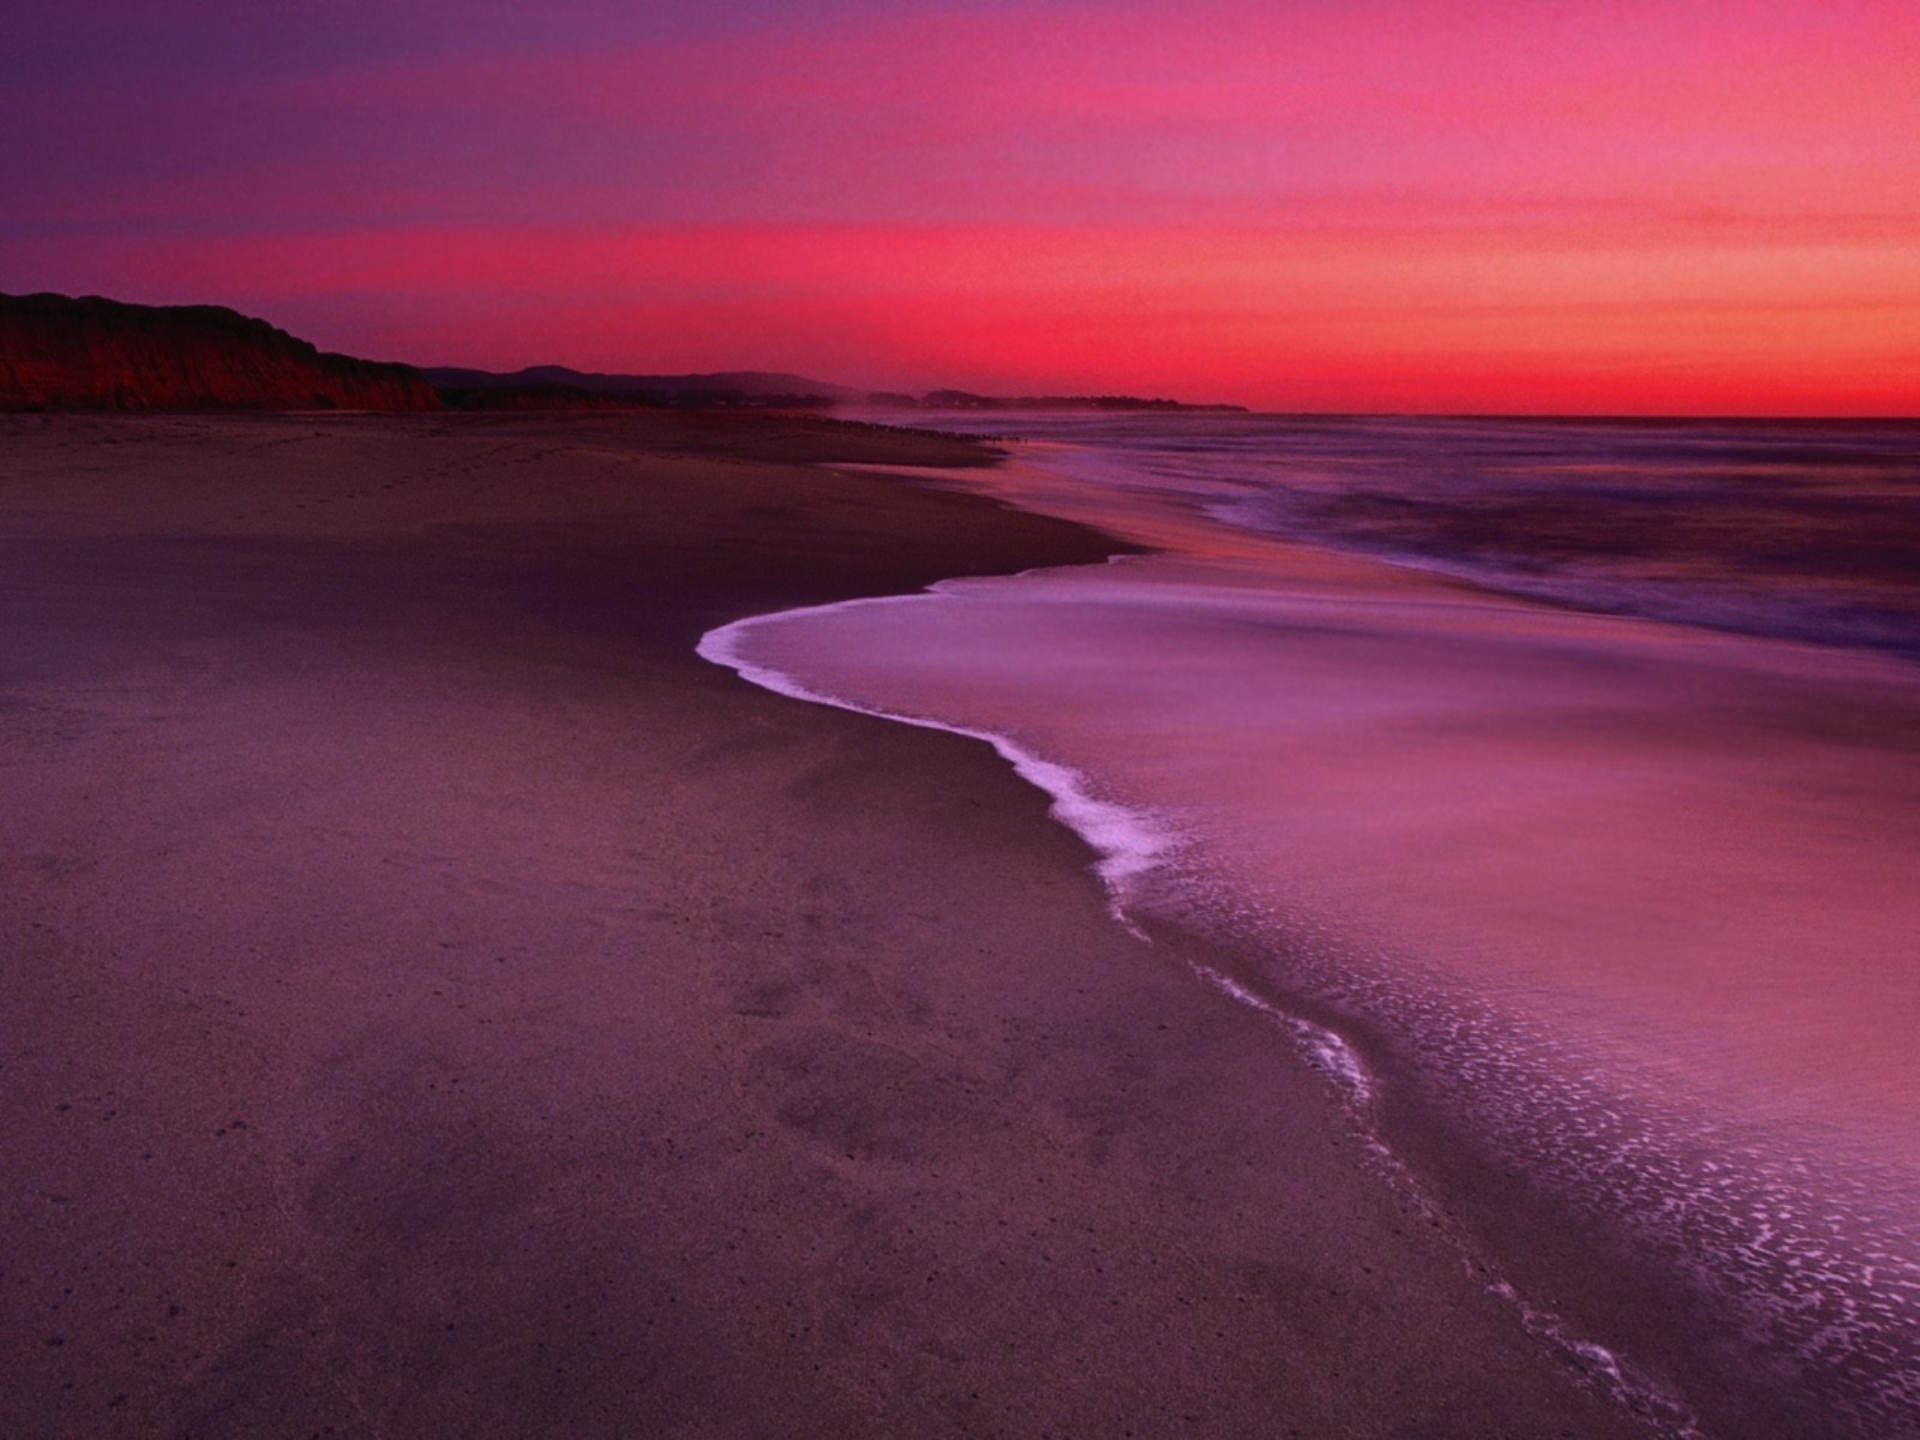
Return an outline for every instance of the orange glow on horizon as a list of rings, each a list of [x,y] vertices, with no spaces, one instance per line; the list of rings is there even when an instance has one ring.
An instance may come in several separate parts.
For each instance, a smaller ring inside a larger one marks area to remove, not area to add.
[[[1888,0],[1721,0],[1699,7],[1617,0],[1428,7],[1405,0],[1271,7],[1240,0],[1126,0],[1094,6],[912,4],[886,14],[832,0],[817,15],[604,41],[584,31],[532,47],[479,43],[260,76],[222,73],[213,100],[183,85],[95,94],[92,129],[141,138],[140,163],[107,177],[98,145],[55,168],[69,132],[37,129],[55,97],[31,79],[0,99],[23,154],[49,166],[0,230],[0,286],[237,304],[333,349],[427,363],[626,370],[785,369],[871,388],[1165,394],[1280,409],[1915,415],[1920,399],[1920,11]]]
[[[713,226],[629,231],[443,229],[157,244],[84,262],[134,276],[137,286],[254,308],[318,341],[409,361],[506,369],[549,361],[607,370],[792,369],[873,387],[1176,394],[1282,410],[1549,411],[1568,413],[1912,413],[1920,330],[1920,244],[1841,234],[1730,243],[1711,226],[1592,238],[1570,225],[1520,235],[1485,226],[1449,232],[1315,228],[1292,232],[1204,229],[1077,230],[1018,227]],[[302,299],[285,294],[285,276],[300,276]],[[356,333],[338,333],[350,308]]]

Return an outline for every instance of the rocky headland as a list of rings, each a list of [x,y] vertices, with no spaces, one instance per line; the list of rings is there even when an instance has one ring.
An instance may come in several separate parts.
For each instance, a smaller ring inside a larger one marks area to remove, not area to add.
[[[265,322],[218,306],[155,307],[42,293],[23,296],[0,295],[0,410],[338,410],[417,411],[439,408],[438,396],[425,378],[412,368],[328,353]]]

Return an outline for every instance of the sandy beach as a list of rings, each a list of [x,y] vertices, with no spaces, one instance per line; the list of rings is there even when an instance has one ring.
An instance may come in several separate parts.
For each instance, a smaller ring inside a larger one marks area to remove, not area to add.
[[[1080,449],[1023,443],[1007,465],[952,473],[1027,510],[1099,525],[1153,550],[1112,564],[943,583],[930,593],[785,612],[729,626],[729,656],[747,672],[864,710],[961,728],[1064,768],[1075,791],[1114,807],[1164,847],[1152,864],[1116,882],[1131,922],[1212,934],[1231,951],[1218,964],[1251,1004],[1328,1027],[1356,1060],[1356,1108],[1470,1235],[1473,1252],[1564,1338],[1616,1356],[1649,1403],[1678,1396],[1713,1436],[1872,1437],[1914,1434],[1916,1248],[1912,936],[1920,929],[1910,837],[1920,806],[1920,673],[1899,657],[1547,605],[1447,576],[1218,522],[1218,491],[1178,488],[1174,475],[1194,455],[1254,487],[1232,458],[1245,433],[1238,421],[1213,450],[1204,424],[1167,425],[1149,463],[1113,433]]]
[[[960,1435],[1620,1436],[1650,1433],[1573,1375],[1464,1264],[1446,1233],[1379,1176],[1328,1089],[1259,1015],[1194,982],[1178,936],[1146,946],[1111,920],[1087,851],[985,745],[779,698],[695,657],[702,632],[750,613],[1106,556],[1116,544],[1074,525],[831,463],[952,465],[980,458],[965,444],[806,421],[635,414],[578,417],[8,418],[0,422],[0,938],[2,1434],[23,1436]]]

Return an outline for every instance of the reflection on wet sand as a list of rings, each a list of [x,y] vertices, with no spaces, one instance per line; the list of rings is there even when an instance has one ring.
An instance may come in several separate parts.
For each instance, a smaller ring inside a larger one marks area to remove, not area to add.
[[[1180,851],[1124,897],[1135,914],[1164,916],[1237,942],[1249,994],[1334,1018],[1489,1168],[1522,1173],[1525,1204],[1554,1203],[1678,1293],[1719,1306],[1725,1333],[1703,1352],[1670,1362],[1695,1389],[1736,1391],[1758,1372],[1807,1414],[1805,1433],[1877,1433],[1920,1412],[1920,1142],[1911,1116],[1920,1060],[1909,1039],[1920,1012],[1920,900],[1911,846],[1920,814],[1920,670],[1898,658],[1543,606],[1428,574],[1220,526],[1184,496],[1088,484],[1084,455],[1059,466],[1007,468],[987,483],[1021,504],[1090,520],[1169,552],[1088,568],[943,584],[930,594],[753,622],[736,640],[742,657],[851,704],[999,735],[1080,775],[1087,789],[1181,834]],[[1544,1243],[1504,1257],[1537,1295],[1633,1333],[1588,1274]],[[1480,1186],[1484,1228],[1526,1227]],[[1456,1161],[1428,1135],[1406,1145],[1440,1171]]]

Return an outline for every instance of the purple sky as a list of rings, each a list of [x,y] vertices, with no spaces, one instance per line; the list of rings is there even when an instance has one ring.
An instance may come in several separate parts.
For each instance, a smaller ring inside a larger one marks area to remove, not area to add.
[[[1256,3],[1244,0],[1055,5],[838,0],[804,9],[755,3],[343,4],[100,4],[12,16],[1,63],[0,287],[235,304],[332,347],[429,363],[566,363],[613,369],[784,367],[872,385],[1151,390],[1296,408],[1914,411],[1920,317],[1920,7],[1877,0],[1797,0]]]

